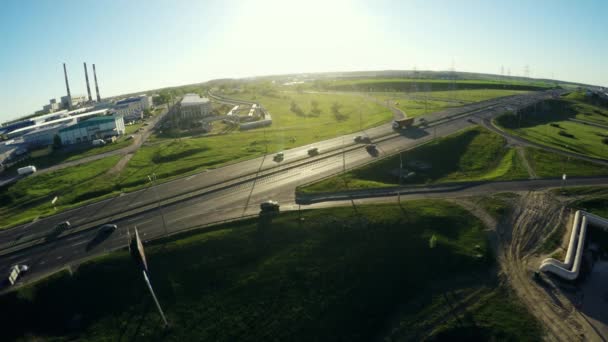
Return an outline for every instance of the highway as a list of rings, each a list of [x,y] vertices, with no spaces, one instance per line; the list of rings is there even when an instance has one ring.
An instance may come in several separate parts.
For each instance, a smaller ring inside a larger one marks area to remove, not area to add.
[[[505,107],[520,108],[553,95],[549,92],[540,92],[497,99],[426,115],[423,120],[431,124],[396,133],[386,124],[364,131],[285,151],[285,161],[278,163],[272,160],[272,155],[261,157],[206,171],[170,182],[152,185],[148,188],[76,209],[24,225],[0,232],[0,268],[5,270],[15,264],[28,264],[32,271],[21,280],[26,281],[110,250],[124,247],[127,242],[127,229],[137,226],[144,240],[150,240],[161,236],[220,221],[255,215],[259,212],[259,203],[267,199],[279,200],[282,210],[293,210],[299,208],[295,203],[295,187],[336,174],[345,169],[354,168],[405,149],[409,149],[438,137],[445,136],[476,124],[481,120],[490,119],[504,112]],[[364,145],[353,143],[354,136],[367,134],[378,147],[380,155],[374,158],[364,149]],[[54,239],[45,238],[56,224],[69,219],[73,228]],[[103,239],[95,239],[98,226],[108,222],[116,223],[120,229]],[[321,155],[314,157],[307,156],[307,150],[313,146],[319,148]],[[443,196],[470,194],[471,189],[458,192],[446,191]],[[526,183],[513,183],[512,189],[526,188]],[[405,195],[411,198],[425,198],[424,193]],[[311,206],[315,207],[328,205],[324,203]],[[600,178],[594,182],[605,182]]]

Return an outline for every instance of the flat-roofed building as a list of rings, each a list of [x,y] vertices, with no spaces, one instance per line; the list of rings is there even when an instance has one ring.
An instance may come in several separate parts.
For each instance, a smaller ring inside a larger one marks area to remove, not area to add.
[[[185,94],[180,104],[180,118],[186,120],[194,119],[203,117],[211,115],[211,101],[207,98],[202,98],[196,94]]]
[[[125,131],[124,119],[122,115],[118,115],[110,115],[94,117],[62,129],[58,131],[62,144],[66,145],[87,142],[98,139],[104,139],[115,136],[123,135]]]

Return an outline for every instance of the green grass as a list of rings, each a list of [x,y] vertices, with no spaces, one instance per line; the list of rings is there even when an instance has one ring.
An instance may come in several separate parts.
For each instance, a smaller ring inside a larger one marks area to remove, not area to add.
[[[468,104],[505,96],[514,95],[525,93],[524,91],[497,89],[475,89],[471,90],[436,91],[430,92],[398,93],[389,93],[381,92],[369,94],[382,101],[388,100],[395,104],[398,108],[407,113],[408,117],[415,117],[449,108],[459,107]]]
[[[401,184],[432,184],[450,182],[475,181],[494,179],[525,179],[529,176],[514,150],[507,147],[505,139],[498,135],[482,128],[477,127],[462,131],[453,135],[425,144],[412,150],[403,152],[404,168],[416,172],[415,176],[403,180]],[[388,186],[395,186],[399,184],[398,176],[400,159],[398,154],[342,174],[298,189],[303,192],[317,192]],[[423,170],[416,166],[413,162],[422,162],[432,167],[427,170]]]
[[[0,306],[12,313],[3,320],[3,338],[106,340],[134,339],[183,341],[268,340],[330,340],[367,341],[375,339],[414,339],[458,333],[454,329],[480,329],[474,336],[504,340],[541,339],[541,332],[536,321],[499,287],[491,255],[481,222],[456,205],[441,201],[419,201],[402,205],[360,206],[356,212],[351,208],[336,208],[303,212],[305,222],[299,221],[297,213],[286,213],[274,218],[253,219],[225,225],[210,233],[191,233],[146,247],[152,282],[171,325],[168,332],[161,331],[159,317],[146,289],[141,275],[126,252],[118,252],[83,265],[72,275],[66,272],[0,297]],[[477,296],[466,305],[466,311],[455,315],[442,301],[447,298],[456,301],[469,294]],[[431,248],[428,241],[434,235],[437,243]]]
[[[568,176],[604,176],[608,175],[608,167],[607,167],[582,160],[549,152],[536,148],[526,148],[526,156],[531,166],[539,177],[544,178],[561,178],[564,173]]]
[[[139,128],[143,127],[143,122],[139,122],[141,123],[135,123],[131,125],[126,125],[125,128],[125,134],[126,136],[134,134]]]
[[[28,165],[34,165],[39,169],[53,166],[65,162],[73,161],[123,148],[129,146],[134,140],[128,140],[124,137],[120,137],[116,142],[107,144],[100,147],[94,147],[90,145],[84,145],[73,150],[67,151],[63,149],[58,150],[54,150],[50,147],[32,151],[29,158],[12,166],[8,172],[14,172],[16,175],[16,169]]]
[[[608,145],[602,142],[608,135],[608,130],[568,120],[576,119],[599,123],[608,124],[608,110],[566,97],[558,100],[548,100],[535,107],[527,108],[519,116],[508,114],[501,116],[495,120],[497,124],[512,133],[535,142],[568,151],[599,158],[608,158]]]
[[[115,190],[114,177],[106,173],[108,169],[115,165],[121,156],[112,156],[88,163],[43,174],[31,176],[3,188],[0,194],[0,228],[29,221],[36,217],[55,213],[51,201],[55,196],[59,197],[56,206],[58,210],[70,208],[75,204],[94,198],[101,194],[108,194]]]
[[[321,88],[329,90],[354,91],[370,91],[374,92],[381,91],[416,91],[416,89],[436,91],[442,91],[454,89],[497,89],[520,90],[539,90],[551,88],[552,85],[541,82],[524,82],[510,81],[505,83],[498,81],[466,80],[458,80],[416,79],[388,78],[384,79],[364,79],[327,81],[322,83]]]
[[[519,197],[519,195],[512,193],[498,193],[486,196],[482,196],[475,198],[474,202],[495,218],[497,220],[501,220],[508,212],[513,205],[514,201],[516,201]]]

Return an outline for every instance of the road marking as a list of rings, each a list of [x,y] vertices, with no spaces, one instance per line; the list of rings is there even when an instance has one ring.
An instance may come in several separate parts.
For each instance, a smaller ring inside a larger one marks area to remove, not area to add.
[[[132,206],[137,205],[143,202],[139,201],[138,202],[134,202],[128,205],[130,206],[128,207]]]
[[[15,264],[22,264],[28,261],[28,259],[25,259],[15,262]]]
[[[88,242],[86,241],[82,241],[71,245],[72,247],[77,246]]]
[[[44,261],[42,261],[38,264],[43,265],[47,262],[43,260]]]
[[[62,258],[62,256],[58,256],[56,259],[58,260]]]
[[[197,176],[197,174],[195,174],[193,175],[188,177],[184,180],[188,181]]]
[[[133,217],[135,218],[128,219],[127,222],[132,222],[137,220],[141,218],[142,217]]]
[[[154,219],[150,219],[139,223],[141,225],[145,224],[149,222],[154,221]]]
[[[74,236],[70,238],[65,239],[67,240],[65,241],[72,241],[72,240],[80,238],[80,236]]]

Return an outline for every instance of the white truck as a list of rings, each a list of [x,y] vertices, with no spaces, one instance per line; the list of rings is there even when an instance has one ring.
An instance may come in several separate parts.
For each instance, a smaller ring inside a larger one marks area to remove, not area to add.
[[[102,139],[94,139],[96,140],[92,140],[92,145],[95,146],[102,146],[106,144],[106,142]]]
[[[27,175],[35,173],[37,170],[35,166],[31,165],[30,165],[28,166],[27,166],[17,169],[18,175]]]

